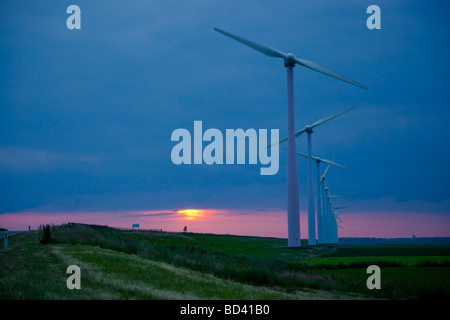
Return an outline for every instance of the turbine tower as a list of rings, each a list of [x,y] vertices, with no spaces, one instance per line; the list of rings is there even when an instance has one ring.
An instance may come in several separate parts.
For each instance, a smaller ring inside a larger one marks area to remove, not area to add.
[[[294,123],[294,103],[293,80],[293,68],[297,64],[346,82],[362,88],[367,89],[364,85],[312,61],[296,58],[294,54],[290,53],[286,53],[249,40],[220,29],[214,27],[214,30],[255,50],[270,57],[282,58],[287,71],[287,90],[288,112],[288,138],[289,136],[288,146],[287,186],[288,228],[288,247],[301,247],[300,236],[299,196],[298,176],[296,158],[295,141],[294,132],[295,128]]]

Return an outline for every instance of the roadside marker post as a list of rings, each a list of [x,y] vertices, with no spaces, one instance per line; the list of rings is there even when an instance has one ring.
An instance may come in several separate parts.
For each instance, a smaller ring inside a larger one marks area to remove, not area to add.
[[[8,231],[4,231],[4,248],[6,249],[8,246]]]

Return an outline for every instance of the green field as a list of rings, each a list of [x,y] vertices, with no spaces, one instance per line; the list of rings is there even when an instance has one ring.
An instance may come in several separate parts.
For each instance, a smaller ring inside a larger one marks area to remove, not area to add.
[[[446,256],[356,256],[354,257],[322,257],[309,259],[304,263],[310,266],[333,266],[341,264],[348,266],[354,263],[366,262],[371,264],[375,264],[380,261],[387,262],[394,262],[406,266],[421,266],[427,264],[450,264],[450,257]]]
[[[40,244],[43,235],[42,231],[23,232],[10,237],[7,250],[0,242],[0,299],[249,299],[403,299],[450,298],[450,245],[331,245],[311,247],[304,243],[302,249],[290,249],[285,247],[286,239],[204,234],[126,231],[77,225],[73,226],[64,225],[51,228],[51,244]],[[366,270],[370,264],[377,264],[381,269],[382,289],[369,291],[366,286],[367,275]],[[66,286],[66,268],[73,263],[81,268],[81,290],[69,290]]]

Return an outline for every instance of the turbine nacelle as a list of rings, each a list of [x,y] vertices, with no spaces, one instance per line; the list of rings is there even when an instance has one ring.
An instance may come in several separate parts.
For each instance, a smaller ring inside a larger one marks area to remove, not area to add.
[[[290,53],[287,53],[284,59],[284,64],[286,68],[288,66],[295,67],[296,62],[296,58],[294,54]]]
[[[313,126],[311,125],[307,125],[306,127],[305,125],[304,131],[308,133],[313,133]]]

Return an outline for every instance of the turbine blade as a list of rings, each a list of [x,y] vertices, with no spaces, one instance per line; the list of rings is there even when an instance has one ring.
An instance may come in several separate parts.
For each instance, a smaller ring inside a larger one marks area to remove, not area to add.
[[[228,32],[215,27],[214,26],[214,30],[239,42],[265,55],[272,57],[276,57],[285,58],[286,54],[282,52],[277,50],[255,42],[249,40],[238,36]]]
[[[323,159],[320,158],[320,161],[328,164],[331,165],[337,166],[345,169],[350,170],[349,168],[334,162],[329,160]]]
[[[308,155],[300,152],[296,152],[296,154],[304,158],[308,158]],[[281,148],[283,149],[287,151],[287,149],[285,148]],[[313,159],[316,157],[312,157]]]
[[[328,165],[324,172],[322,176],[324,178],[328,171],[331,165],[332,164],[328,164]]]
[[[301,129],[295,132],[294,135],[296,137],[300,136],[300,135],[306,131],[306,128],[302,128],[304,129]]]
[[[350,111],[356,107],[351,107],[349,108],[348,108],[335,114],[328,116],[318,120],[311,125],[310,127],[313,128],[317,126],[333,119],[349,111]]]
[[[306,131],[306,128],[302,128],[304,129],[301,129],[295,132],[294,135],[296,137],[297,137]],[[288,140],[288,137],[283,137],[285,138],[280,139],[278,143],[280,143],[284,142]],[[277,143],[273,144],[274,145]]]
[[[274,143],[267,147],[267,149],[269,149],[273,146],[281,143],[288,140],[288,137],[284,137],[286,138],[281,139],[277,142]]]
[[[365,89],[367,89],[367,87],[360,83],[347,77],[336,72],[326,67],[312,61],[301,59],[295,58],[296,63],[313,70],[327,75],[343,81],[359,87]]]
[[[305,158],[308,158],[308,155],[304,154],[305,153],[296,152],[297,154],[298,155]]]
[[[332,161],[320,158],[313,156],[311,158],[316,161],[318,160],[318,161],[326,163],[330,165],[331,165],[343,168],[344,169],[350,170],[349,168]],[[297,154],[298,155],[304,158],[308,158],[308,155],[305,154],[300,152],[296,152]],[[328,169],[326,169],[323,175],[325,175]],[[288,149],[282,148],[286,150]]]

